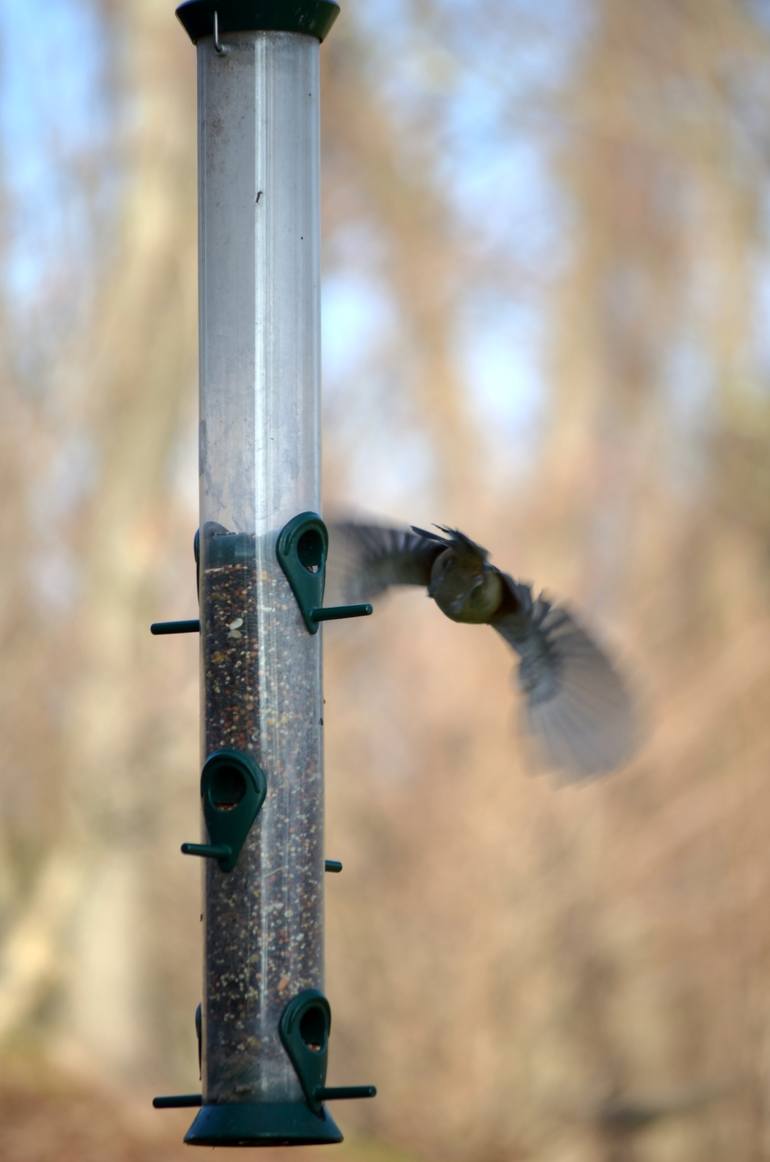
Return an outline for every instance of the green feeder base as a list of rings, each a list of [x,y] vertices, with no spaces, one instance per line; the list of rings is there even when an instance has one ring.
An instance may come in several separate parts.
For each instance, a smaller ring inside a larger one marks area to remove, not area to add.
[[[187,1144],[214,1147],[221,1146],[242,1147],[308,1145],[341,1142],[344,1136],[323,1106],[317,1115],[303,1102],[268,1102],[258,1104],[236,1103],[202,1105],[184,1140]]]

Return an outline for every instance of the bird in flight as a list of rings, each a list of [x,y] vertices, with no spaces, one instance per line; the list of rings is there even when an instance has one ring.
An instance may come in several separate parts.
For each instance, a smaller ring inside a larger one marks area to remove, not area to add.
[[[624,679],[602,646],[586,631],[570,610],[541,594],[535,598],[531,585],[517,581],[490,563],[488,551],[458,530],[436,525],[438,533],[416,527],[394,528],[348,520],[330,524],[332,566],[335,562],[345,602],[366,602],[394,586],[423,586],[442,612],[455,622],[490,625],[518,655],[518,684],[522,697],[522,717],[545,762],[572,781],[612,771],[632,756],[638,740],[634,703]]]

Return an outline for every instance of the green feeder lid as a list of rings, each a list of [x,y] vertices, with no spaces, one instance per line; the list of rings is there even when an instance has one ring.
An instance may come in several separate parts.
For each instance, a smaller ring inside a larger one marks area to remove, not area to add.
[[[176,14],[194,44],[203,37],[213,35],[215,12],[217,17],[219,34],[258,30],[302,33],[323,41],[339,13],[339,5],[333,0],[186,0],[176,8]]]

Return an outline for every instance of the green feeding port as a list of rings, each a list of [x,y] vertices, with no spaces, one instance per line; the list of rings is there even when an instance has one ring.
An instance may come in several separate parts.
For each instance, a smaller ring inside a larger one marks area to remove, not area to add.
[[[279,1029],[282,1042],[294,1067],[308,1103],[315,1112],[321,1111],[321,1102],[318,1096],[325,1083],[328,1055],[328,1042],[331,1023],[331,1012],[328,1000],[316,989],[306,989],[289,1001],[280,1019]]]
[[[208,844],[184,843],[181,848],[183,853],[217,860],[222,872],[233,871],[247,836],[263,804],[268,789],[265,773],[249,755],[229,748],[221,748],[210,755],[204,765],[201,776],[201,792],[204,816],[209,838]]]
[[[308,632],[314,634],[318,632],[319,622],[327,620],[338,620],[372,614],[372,605],[367,603],[328,607],[322,605],[325,582],[329,539],[327,528],[320,516],[312,512],[303,512],[291,519],[280,532],[276,546],[276,555],[294,594]]]
[[[318,633],[318,625],[315,613],[322,605],[328,547],[328,534],[325,524],[317,514],[310,512],[303,512],[291,519],[280,532],[276,546],[276,555],[295,597],[307,629],[312,634]]]

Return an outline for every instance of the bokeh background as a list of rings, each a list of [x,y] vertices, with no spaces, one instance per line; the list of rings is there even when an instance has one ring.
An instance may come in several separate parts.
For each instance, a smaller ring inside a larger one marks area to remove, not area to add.
[[[349,0],[323,49],[325,504],[459,526],[490,547],[501,566],[573,599],[628,661],[650,724],[645,748],[623,774],[576,789],[533,777],[515,730],[510,658],[493,635],[448,623],[416,592],[380,604],[373,619],[325,627],[328,854],[346,862],[327,887],[327,989],[334,1011],[330,1082],[377,1082],[378,1099],[335,1107],[347,1140],[334,1157],[362,1162],[689,1162],[770,1159],[770,605],[767,598],[770,545],[770,7],[758,0]],[[0,1155],[5,1162],[181,1160],[189,1112],[152,1112],[151,1096],[197,1088],[193,1018],[200,988],[199,866],[177,852],[198,830],[197,640],[150,638],[150,620],[195,615],[191,536],[197,522],[196,377],[195,54],[168,4],[152,0],[5,0],[0,10],[0,454],[2,811],[0,815]]]

